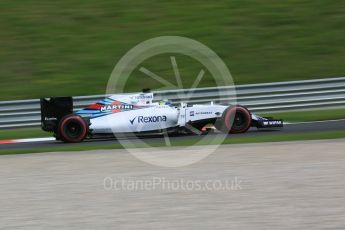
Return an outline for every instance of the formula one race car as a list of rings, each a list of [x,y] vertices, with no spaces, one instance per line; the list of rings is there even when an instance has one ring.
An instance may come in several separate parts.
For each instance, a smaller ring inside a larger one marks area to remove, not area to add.
[[[153,102],[154,94],[150,92],[114,95],[73,113],[73,99],[70,97],[63,97],[41,98],[41,118],[42,128],[44,131],[53,132],[56,139],[71,143],[76,142],[80,142],[87,138],[120,134],[140,134],[153,132],[157,133],[161,132],[179,134],[203,134],[205,131],[205,126],[212,124],[218,131],[233,134],[246,132],[250,127],[265,128],[274,128],[283,126],[283,121],[270,118],[261,117],[251,113],[248,109],[240,105],[220,105],[211,103],[206,105],[189,105],[182,103],[177,107],[173,106],[169,101],[157,102]]]

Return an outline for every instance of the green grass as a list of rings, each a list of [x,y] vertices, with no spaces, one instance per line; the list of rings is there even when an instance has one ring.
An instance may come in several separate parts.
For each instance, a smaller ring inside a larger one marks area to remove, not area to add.
[[[50,136],[50,134],[46,132],[45,132],[39,128],[22,128],[18,129],[10,129],[0,130],[0,140],[7,139],[13,139],[28,138],[41,137],[45,137]]]
[[[258,136],[248,137],[243,137],[227,138],[222,144],[233,144],[256,143],[270,142],[291,141],[313,140],[326,139],[330,139],[345,138],[345,131],[325,131],[323,132],[300,133],[298,134],[279,134]],[[56,146],[48,148],[17,149],[0,150],[0,155],[15,154],[46,152],[69,151],[81,151],[85,150],[106,149],[121,149],[124,147],[119,144],[105,144],[103,143],[99,145],[87,145],[73,144],[60,146],[58,147]],[[200,143],[200,138],[194,138],[192,139],[184,139],[172,140],[171,143],[172,146],[190,146],[195,144],[202,145],[207,145],[212,144],[212,139],[208,138],[204,138]],[[161,142],[150,144],[150,147],[160,147],[165,146],[163,138]],[[140,148],[145,147],[141,144],[137,144],[132,147]]]
[[[345,119],[345,108],[341,108],[343,109],[312,110],[308,111],[288,112],[275,113],[265,114],[260,114],[263,116],[273,116],[273,117],[282,119],[289,122],[298,122],[315,121],[332,120],[341,119]]]
[[[211,48],[222,58],[229,68],[237,84],[319,78],[344,75],[345,71],[345,25],[345,2],[341,0],[292,0],[278,1],[274,0],[192,1],[186,2],[181,0],[167,1],[150,0],[138,1],[76,0],[72,1],[2,0],[0,4],[0,79],[1,83],[0,100],[35,98],[46,96],[83,95],[101,94],[105,92],[106,83],[115,64],[130,48],[143,41],[157,36],[170,35],[186,36],[198,40]],[[174,80],[168,54],[146,61],[144,66],[168,80]],[[176,56],[185,87],[190,87],[200,69],[196,62],[183,56]],[[136,70],[129,80],[128,91],[137,91],[145,87],[160,88],[159,83],[147,78]],[[211,86],[215,83],[207,72],[200,86]]]

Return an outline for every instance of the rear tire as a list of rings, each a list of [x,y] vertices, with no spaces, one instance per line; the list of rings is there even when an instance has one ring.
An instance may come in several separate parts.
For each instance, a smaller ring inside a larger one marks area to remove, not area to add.
[[[222,118],[218,121],[216,123],[216,127],[217,129],[226,133],[236,134],[239,133],[243,133],[247,132],[251,125],[251,114],[248,109],[242,106],[233,106],[226,109],[223,113]]]
[[[64,117],[63,117],[60,122],[58,126],[58,130],[57,135],[62,141],[69,143],[75,143],[83,141],[86,137],[89,131],[89,128],[85,120],[81,117],[77,115],[68,115]]]

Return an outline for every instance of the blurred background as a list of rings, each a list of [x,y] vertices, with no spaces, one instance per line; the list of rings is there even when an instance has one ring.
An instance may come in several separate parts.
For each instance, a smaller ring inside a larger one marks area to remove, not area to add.
[[[41,1],[33,0],[1,0],[0,5],[0,75],[1,84],[0,100],[25,99],[47,96],[69,96],[103,94],[110,74],[118,60],[131,48],[144,40],[159,36],[168,35],[185,36],[201,42],[212,49],[224,60],[231,72],[236,84],[282,81],[344,76],[345,70],[345,0],[292,0],[278,1],[274,0],[188,1],[172,1],[150,0],[143,1],[79,0]],[[166,79],[174,79],[169,56],[162,55],[146,61],[146,68]],[[190,86],[200,69],[197,63],[185,57],[176,57],[186,89]],[[157,82],[145,80],[145,76],[139,72],[134,72],[126,90],[131,91],[138,91],[145,87],[158,88]],[[199,86],[212,86],[214,82],[208,73]]]

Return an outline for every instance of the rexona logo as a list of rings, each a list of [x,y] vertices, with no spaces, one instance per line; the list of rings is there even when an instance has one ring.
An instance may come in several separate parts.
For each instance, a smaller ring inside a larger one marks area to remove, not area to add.
[[[137,120],[138,123],[150,123],[161,122],[165,122],[167,121],[167,117],[165,115],[163,116],[147,116],[149,117],[139,116],[129,120],[132,125],[133,125],[136,120]]]
[[[107,105],[100,108],[101,112],[112,110],[129,110],[133,109],[133,105]]]

